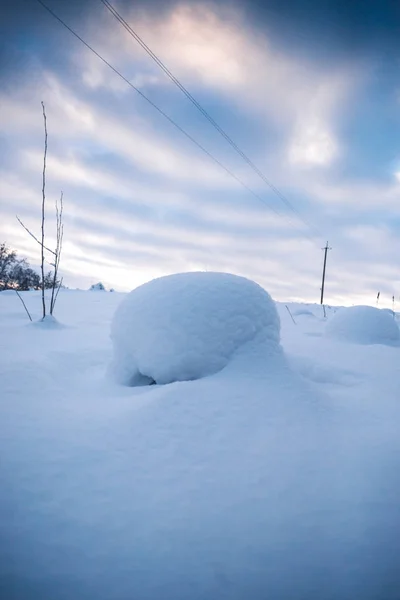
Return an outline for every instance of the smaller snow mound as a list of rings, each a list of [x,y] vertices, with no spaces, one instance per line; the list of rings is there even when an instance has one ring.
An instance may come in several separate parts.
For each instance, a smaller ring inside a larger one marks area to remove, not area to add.
[[[30,326],[38,327],[42,329],[64,329],[66,325],[64,325],[57,320],[53,315],[49,315],[49,314],[37,321],[33,321]]]
[[[164,384],[173,382],[198,379],[217,372],[224,368],[237,350],[252,340],[261,340],[278,347],[280,339],[280,321],[275,305],[268,293],[257,284],[245,278],[225,273],[193,272],[160,277],[133,290],[123,301],[117,310],[112,325],[111,336],[114,348],[114,358],[110,371],[118,382],[127,385],[145,385],[151,383]]]
[[[387,313],[388,314],[393,318],[395,318],[395,313],[392,309],[386,308],[381,309],[382,311]]]
[[[394,319],[387,311],[368,306],[354,306],[347,308],[343,308],[338,311],[334,315],[328,322],[325,329],[325,334],[329,337],[343,341],[347,341],[360,344],[378,344],[395,345],[399,343],[400,339],[400,331]]]

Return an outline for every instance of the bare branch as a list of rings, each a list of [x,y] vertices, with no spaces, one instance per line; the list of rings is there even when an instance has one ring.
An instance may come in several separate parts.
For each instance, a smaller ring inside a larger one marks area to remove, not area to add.
[[[27,228],[17,215],[16,216],[16,217],[18,221],[21,225],[34,240],[40,245],[41,245],[41,243],[39,239]],[[44,245],[44,249],[49,252],[55,255],[55,252],[47,247],[45,246]]]
[[[30,320],[32,323],[32,319],[30,314],[21,296],[17,290],[15,288],[15,291],[17,295],[21,301]]]
[[[59,204],[57,200],[55,204],[56,212],[56,247],[55,256],[54,273],[52,285],[52,290],[50,306],[50,314],[52,314],[55,306],[56,297],[55,293],[56,289],[58,272],[61,255],[63,234],[62,214],[63,212],[63,192],[61,191],[60,199]],[[59,288],[58,287],[57,294],[58,295]]]
[[[294,324],[297,325],[296,321],[295,321],[291,312],[288,306],[289,305],[285,305],[288,312]]]
[[[63,278],[61,278],[57,291],[57,292],[54,299],[53,305],[53,309],[54,309],[58,295],[59,291],[62,286]]]

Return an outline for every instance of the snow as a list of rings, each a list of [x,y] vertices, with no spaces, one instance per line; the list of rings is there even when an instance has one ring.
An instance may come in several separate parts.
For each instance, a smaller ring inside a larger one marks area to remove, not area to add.
[[[300,309],[296,309],[293,314],[296,316],[302,316],[314,318],[315,317],[314,313],[310,310],[306,308],[298,308]]]
[[[135,388],[118,385],[104,375],[114,351],[108,335],[115,311],[127,296],[60,290],[55,316],[64,328],[43,328],[30,324],[17,296],[0,293],[0,486],[0,597],[12,600],[156,600],[255,599],[397,600],[400,581],[398,566],[400,509],[399,368],[400,348],[394,345],[353,345],[324,335],[325,321],[321,306],[288,304],[292,314],[305,308],[316,316],[297,315],[295,326],[284,304],[277,305],[281,323],[281,344],[265,344],[257,338],[239,347],[223,370],[198,380]],[[33,318],[40,319],[40,291],[22,293]]]
[[[397,344],[400,340],[400,333],[393,311],[383,310],[369,306],[352,306],[352,307],[340,309],[327,324],[325,332],[329,337],[344,341],[361,344]]]
[[[202,272],[189,272],[158,278],[135,289],[123,301],[117,311],[112,324],[112,337],[114,349],[114,358],[111,371],[118,382],[128,385],[139,385],[151,382],[162,384],[178,381],[195,380],[217,372],[226,366],[233,355],[244,345],[255,339],[275,345],[279,344],[280,326],[279,317],[274,303],[268,293],[255,283],[245,278],[224,273]]]
[[[89,289],[89,291],[106,291],[105,288],[104,284],[103,284],[100,282],[96,283],[98,284],[93,284]]]

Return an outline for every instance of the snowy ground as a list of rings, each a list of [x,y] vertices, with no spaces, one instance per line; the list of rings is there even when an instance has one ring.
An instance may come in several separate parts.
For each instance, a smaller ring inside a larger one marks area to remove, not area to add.
[[[260,355],[256,349],[239,355],[224,370],[203,380],[137,388],[120,387],[104,376],[111,358],[110,323],[122,293],[61,291],[56,314],[63,328],[46,328],[30,324],[16,295],[0,293],[0,446],[1,468],[0,528],[0,597],[6,600],[111,600],[300,599],[309,600],[398,599],[400,595],[400,550],[400,348],[381,345],[356,345],[323,337],[325,324],[320,306],[289,305],[295,325],[284,304],[279,306],[284,354]],[[39,318],[39,294],[27,293],[23,297]]]

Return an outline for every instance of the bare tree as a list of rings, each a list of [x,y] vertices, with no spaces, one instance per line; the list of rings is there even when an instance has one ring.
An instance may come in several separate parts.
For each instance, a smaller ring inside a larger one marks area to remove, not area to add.
[[[50,263],[54,268],[54,273],[51,287],[52,291],[51,296],[49,314],[53,315],[55,304],[62,282],[57,279],[61,255],[63,235],[63,225],[62,221],[63,211],[63,192],[61,192],[60,200],[56,202],[56,250],[51,250],[45,243],[45,217],[46,195],[46,178],[47,156],[48,143],[47,120],[46,112],[44,102],[41,101],[44,126],[44,151],[43,160],[42,183],[41,223],[41,236],[39,240],[24,224],[17,215],[17,219],[21,225],[34,240],[40,245],[41,251],[41,285],[42,311],[42,319],[46,318],[46,308],[45,291],[46,287],[45,264],[45,251],[52,254],[54,262]]]
[[[1,243],[0,246],[0,291],[7,289],[10,277],[10,271],[15,265],[17,261],[16,255],[15,251],[11,251],[6,245],[5,243]]]

